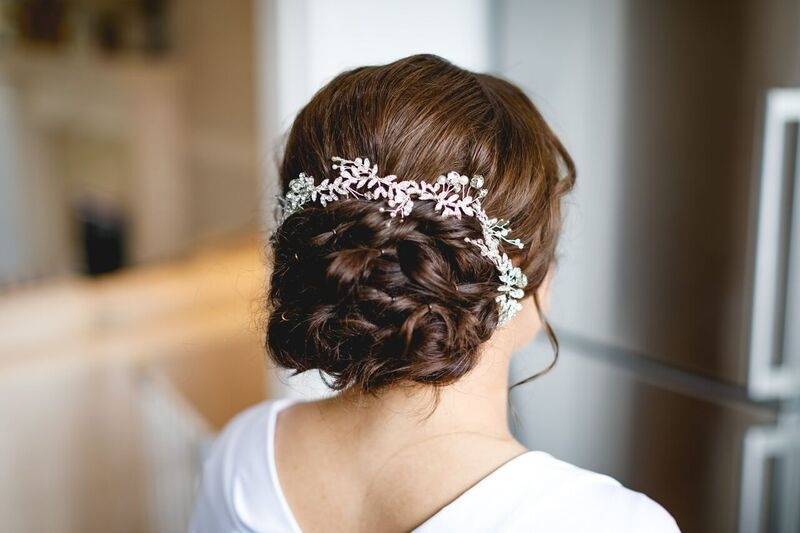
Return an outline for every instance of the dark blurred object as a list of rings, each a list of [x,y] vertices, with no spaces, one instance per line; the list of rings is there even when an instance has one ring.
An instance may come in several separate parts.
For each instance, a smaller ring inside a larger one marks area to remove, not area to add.
[[[66,36],[67,3],[62,0],[25,0],[13,2],[11,7],[12,19],[16,21],[18,35],[24,40],[36,43],[57,44],[63,41]]]
[[[170,35],[169,2],[165,0],[140,0],[133,2],[122,2],[116,5],[92,13],[93,25],[92,29],[97,46],[106,53],[128,50],[134,50],[150,55],[162,55],[170,50]]]
[[[78,205],[77,210],[80,238],[84,259],[84,272],[91,276],[95,276],[116,271],[126,265],[126,248],[127,234],[125,220],[123,214],[112,206],[104,205],[99,202],[86,200]]]
[[[141,0],[138,4],[142,19],[143,24],[144,36],[143,48],[145,52],[152,54],[160,54],[170,50],[169,27],[169,5],[167,0]]]
[[[118,10],[110,10],[99,13],[96,17],[94,28],[95,38],[98,45],[104,52],[114,52],[120,50],[123,45],[123,29],[124,21]]]
[[[171,50],[171,40],[170,0],[122,0],[115,2],[48,0],[7,0],[3,3],[5,15],[13,29],[13,33],[24,44],[42,45],[56,45],[82,43],[84,35],[89,38],[91,46],[105,53],[115,53],[125,51],[139,52],[149,55],[161,55]]]

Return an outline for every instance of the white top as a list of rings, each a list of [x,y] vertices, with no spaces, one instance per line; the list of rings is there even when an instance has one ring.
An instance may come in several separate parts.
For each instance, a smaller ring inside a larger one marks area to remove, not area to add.
[[[587,471],[558,460],[543,452],[531,451],[512,459],[481,480],[421,525],[415,531],[424,533],[441,532],[531,531],[544,532],[628,532],[673,533],[679,531],[675,521],[662,507],[642,494],[626,489],[610,477]],[[225,429],[215,443],[204,467],[203,478],[190,527],[190,533],[253,532],[302,532],[283,494],[277,477],[274,453],[274,436],[277,413],[293,401],[280,400],[261,403],[239,414]]]

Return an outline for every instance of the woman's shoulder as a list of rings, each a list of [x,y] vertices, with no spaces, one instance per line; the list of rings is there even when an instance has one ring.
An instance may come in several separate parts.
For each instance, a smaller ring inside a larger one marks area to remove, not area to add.
[[[536,475],[530,486],[536,494],[536,515],[537,520],[552,516],[553,530],[570,531],[590,530],[594,531],[674,533],[679,531],[674,519],[663,507],[645,495],[625,487],[612,477],[587,470],[557,459],[544,452],[529,452],[530,475]]]
[[[258,529],[259,524],[274,522],[285,516],[285,504],[276,488],[274,467],[271,458],[275,420],[277,413],[292,402],[287,400],[264,401],[241,412],[230,421],[215,440],[204,460],[201,484],[196,502],[190,531],[199,532],[225,530]]]
[[[511,461],[477,484],[416,530],[417,533],[429,533],[453,530],[468,532],[489,531],[597,532],[602,533],[679,533],[678,526],[666,510],[643,494],[627,489],[611,477],[595,473],[556,459],[544,452],[533,451],[526,453]]]

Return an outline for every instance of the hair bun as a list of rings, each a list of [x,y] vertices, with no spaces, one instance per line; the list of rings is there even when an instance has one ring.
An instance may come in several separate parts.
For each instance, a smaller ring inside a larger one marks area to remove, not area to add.
[[[431,206],[421,207],[405,219],[388,222],[376,205],[353,200],[345,200],[322,209],[313,207],[291,217],[279,228],[273,239],[275,263],[271,284],[272,313],[268,325],[268,341],[272,357],[282,366],[299,372],[316,369],[327,375],[334,390],[357,386],[366,391],[403,381],[444,385],[459,378],[474,366],[478,346],[490,337],[498,318],[494,299],[498,283],[493,265],[480,256],[463,238],[480,230],[456,218],[441,218]]]

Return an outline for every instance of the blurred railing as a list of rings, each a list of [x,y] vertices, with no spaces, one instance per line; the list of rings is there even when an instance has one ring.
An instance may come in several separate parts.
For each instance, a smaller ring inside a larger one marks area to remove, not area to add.
[[[143,431],[149,471],[147,487],[150,531],[154,533],[186,531],[201,473],[203,458],[213,440],[215,432],[210,422],[189,403],[165,376],[146,371],[141,374],[139,382],[143,419]]]

